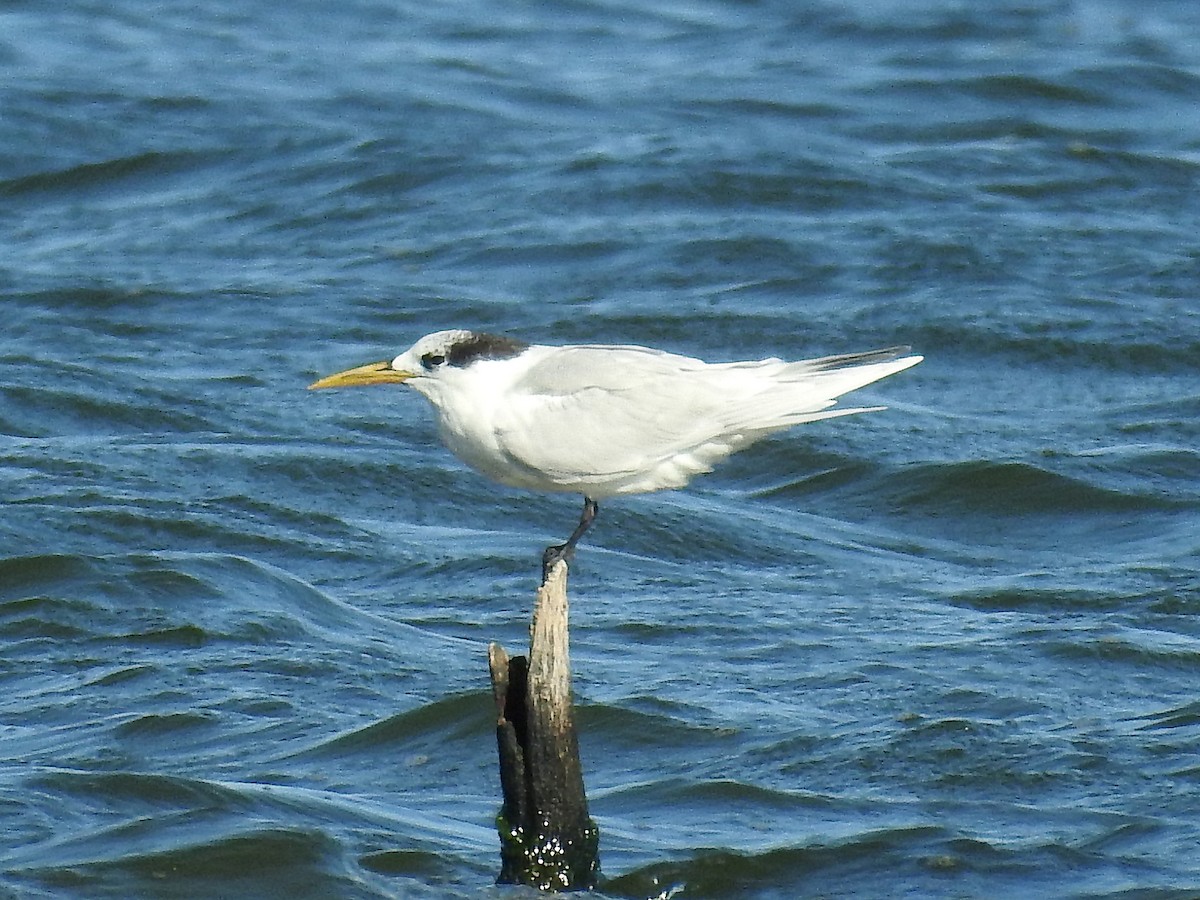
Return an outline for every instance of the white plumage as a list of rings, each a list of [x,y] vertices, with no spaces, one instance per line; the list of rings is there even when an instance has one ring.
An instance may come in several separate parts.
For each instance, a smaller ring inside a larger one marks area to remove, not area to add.
[[[456,329],[427,335],[392,360],[358,367],[314,382],[313,388],[404,382],[428,398],[436,410],[442,442],[462,461],[496,482],[526,489],[580,493],[585,496],[585,512],[579,528],[557,555],[568,554],[595,514],[597,499],[680,487],[736,451],[769,434],[810,421],[882,408],[833,408],[839,396],[919,363],[923,358],[898,348],[787,363],[778,359],[712,364],[693,358],[638,346],[602,345],[549,346],[528,344],[504,337]]]

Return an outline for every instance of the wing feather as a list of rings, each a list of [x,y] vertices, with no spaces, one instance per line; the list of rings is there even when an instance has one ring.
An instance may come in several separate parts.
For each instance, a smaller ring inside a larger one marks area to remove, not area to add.
[[[631,477],[703,439],[712,431],[711,420],[721,401],[707,389],[704,362],[638,348],[564,347],[533,367],[514,387],[513,396],[522,396],[522,402],[511,407],[505,421],[496,423],[500,449],[514,461],[565,483],[589,479],[603,481]]]
[[[552,348],[513,385],[512,397],[521,397],[496,417],[498,447],[512,465],[558,483],[565,490],[580,490],[595,497],[680,486],[738,449],[770,433],[807,421],[864,411],[860,409],[829,409],[840,395],[916,363],[920,357],[902,357],[900,349],[790,363],[776,359],[711,365],[699,360],[640,347],[576,346]]]

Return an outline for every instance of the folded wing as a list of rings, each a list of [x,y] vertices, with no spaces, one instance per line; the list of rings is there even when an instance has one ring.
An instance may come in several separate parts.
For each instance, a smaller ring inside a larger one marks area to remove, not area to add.
[[[906,356],[903,348],[789,363],[775,359],[718,365],[645,348],[579,346],[555,349],[534,365],[516,385],[514,395],[525,398],[504,412],[496,424],[500,448],[512,465],[551,479],[564,490],[583,492],[595,498],[679,487],[735,451],[768,434],[807,421],[865,411],[861,409],[830,409],[838,396],[915,364],[921,357]]]

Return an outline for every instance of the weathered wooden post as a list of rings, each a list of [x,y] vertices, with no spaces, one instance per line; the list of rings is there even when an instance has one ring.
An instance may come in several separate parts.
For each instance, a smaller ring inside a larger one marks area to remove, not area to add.
[[[550,569],[538,591],[531,624],[529,657],[510,657],[498,643],[489,645],[489,665],[498,714],[497,737],[503,805],[496,821],[501,844],[501,869],[498,882],[530,885],[544,891],[585,890],[595,887],[599,876],[598,830],[589,817],[573,717],[568,638],[567,564],[560,560]]]

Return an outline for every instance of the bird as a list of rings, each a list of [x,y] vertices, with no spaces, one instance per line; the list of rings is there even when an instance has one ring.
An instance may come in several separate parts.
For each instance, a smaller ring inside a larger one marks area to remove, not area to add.
[[[619,496],[680,488],[733,453],[771,434],[807,422],[884,409],[880,407],[833,408],[839,396],[914,366],[924,359],[905,346],[786,362],[777,358],[717,363],[643,346],[595,344],[553,345],[530,343],[501,334],[459,329],[430,333],[393,358],[340,371],[309,384],[309,390],[403,383],[425,397],[434,407],[441,441],[460,461],[496,483],[535,491],[583,494],[584,503],[579,523],[564,543],[548,547],[543,555],[543,575],[568,558],[597,517],[600,501]]]

